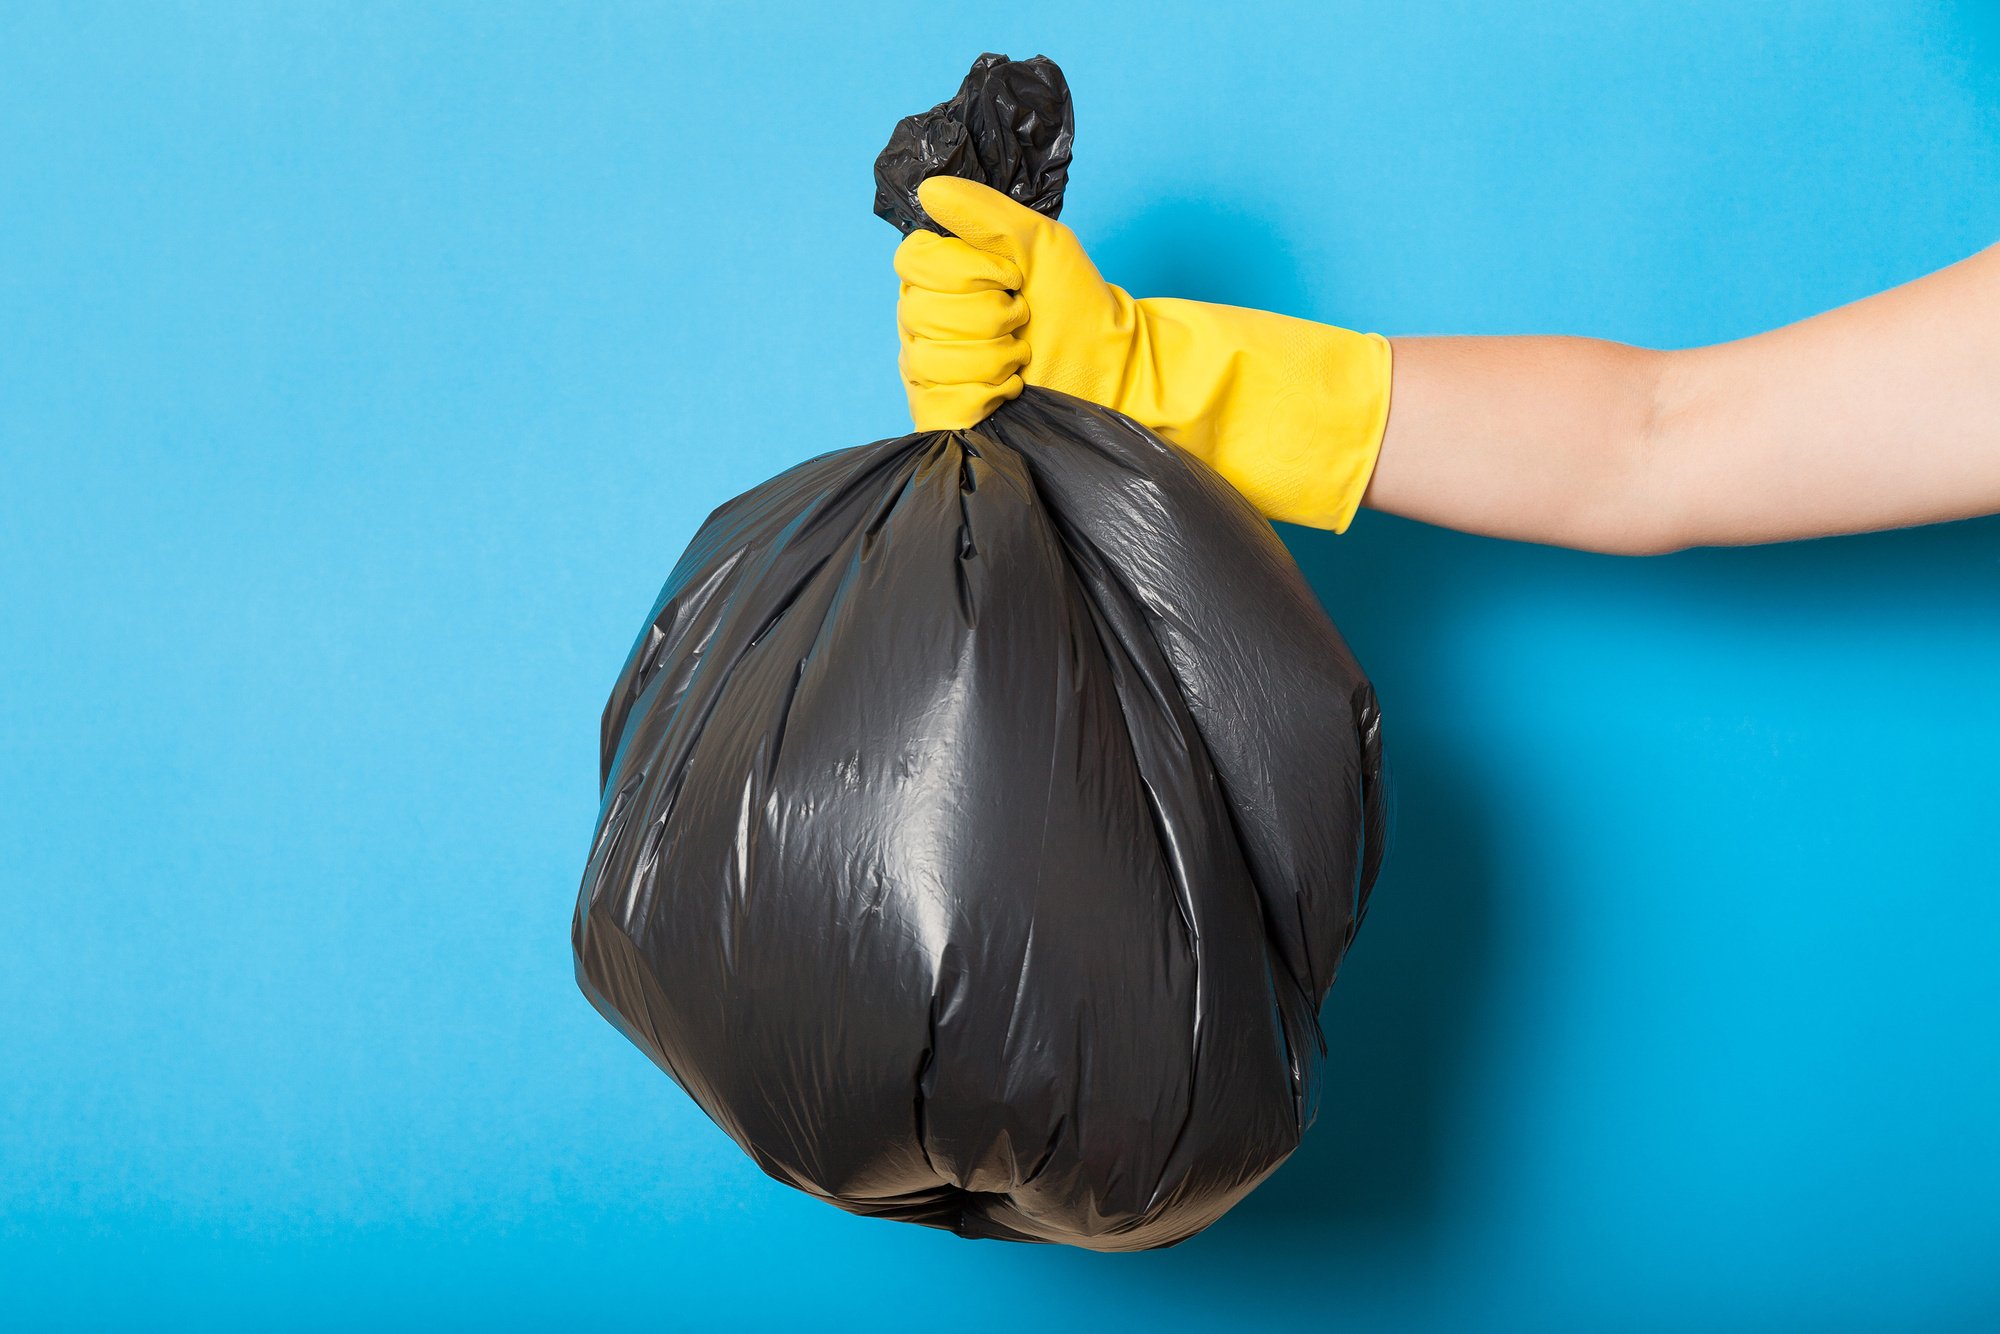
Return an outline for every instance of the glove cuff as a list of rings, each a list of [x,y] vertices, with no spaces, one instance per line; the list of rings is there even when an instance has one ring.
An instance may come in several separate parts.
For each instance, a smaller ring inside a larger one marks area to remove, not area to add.
[[[1351,525],[1378,460],[1390,407],[1393,357],[1390,341],[1380,335],[1317,325],[1322,332],[1307,363],[1299,368],[1295,392],[1281,393],[1271,407],[1272,447],[1262,472],[1260,509],[1272,518],[1342,533]]]
[[[1263,311],[1173,299],[1139,301],[1143,316],[1137,350],[1120,409],[1208,462],[1269,518],[1341,532],[1350,524],[1376,464],[1389,410],[1392,353],[1387,338]]]

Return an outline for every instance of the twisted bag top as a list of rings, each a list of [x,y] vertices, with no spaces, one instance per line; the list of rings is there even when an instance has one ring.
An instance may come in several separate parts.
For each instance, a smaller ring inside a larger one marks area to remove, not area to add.
[[[1381,848],[1379,723],[1372,689],[1270,526],[1214,472],[1114,412],[1032,389],[970,431],[914,434],[814,457],[715,510],[675,568],[614,689],[602,722],[603,805],[572,928],[579,983],[593,1004],[668,1073],[769,1175],[848,1210],[989,1237],[1129,1251],[1179,1242],[1215,1220],[1286,1158],[1313,1117],[1323,1043],[1316,1013],[1364,911]],[[955,99],[900,124],[877,166],[878,211],[905,230],[925,224],[914,186],[941,170],[985,180],[1053,216],[1060,206],[1072,134],[1069,94],[1054,64],[983,55]]]

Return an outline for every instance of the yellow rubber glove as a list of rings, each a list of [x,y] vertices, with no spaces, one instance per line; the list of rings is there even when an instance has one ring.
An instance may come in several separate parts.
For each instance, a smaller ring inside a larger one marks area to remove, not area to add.
[[[1136,300],[1101,277],[1070,229],[983,185],[951,176],[924,180],[918,194],[926,213],[955,235],[914,231],[898,248],[900,367],[918,430],[969,428],[1029,384],[1107,405],[1204,460],[1270,518],[1343,532],[1355,513],[1379,452],[1390,399],[1391,353],[1387,339],[1272,313],[1176,299]]]

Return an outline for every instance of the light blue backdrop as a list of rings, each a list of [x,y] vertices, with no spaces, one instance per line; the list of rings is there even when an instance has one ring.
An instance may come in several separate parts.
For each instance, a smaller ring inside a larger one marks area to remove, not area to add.
[[[1385,699],[1401,812],[1378,902],[1326,1013],[1334,1043],[1327,1111],[1294,1163],[1218,1227],[1176,1251],[1121,1257],[982,1243],[846,1216],[768,1182],[573,990],[566,926],[593,819],[597,711],[652,595],[705,512],[801,456],[906,429],[894,362],[892,230],[870,216],[870,164],[895,118],[945,96],[981,48],[1056,56],[1074,83],[1080,130],[1069,217],[1113,278],[1136,290],[1269,306],[1393,333],[1563,331],[1675,346],[1747,334],[1923,273],[2000,237],[2000,18],[1980,4],[1490,4],[1433,6],[971,6],[13,5],[0,12],[0,1316],[4,1326],[1590,1330],[1992,1329],[2000,1319],[1999,523],[1637,562],[1506,545],[1365,515],[1346,538],[1286,532]]]

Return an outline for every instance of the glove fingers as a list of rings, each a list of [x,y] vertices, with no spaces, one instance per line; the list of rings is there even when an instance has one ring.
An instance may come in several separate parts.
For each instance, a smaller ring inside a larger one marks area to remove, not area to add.
[[[983,290],[1017,290],[1023,285],[1019,268],[1005,257],[978,250],[957,237],[949,237],[925,230],[913,232],[898,246],[894,258],[894,270],[908,285],[942,293],[966,293]]]
[[[992,289],[960,293],[936,292],[905,284],[898,302],[898,325],[905,336],[945,340],[986,340],[1012,333],[1028,321],[1026,300],[1017,294]]]
[[[923,431],[967,429],[978,424],[1002,403],[1021,393],[1022,383],[1018,374],[999,385],[905,386],[916,430]]]
[[[906,384],[934,387],[959,384],[997,386],[1019,371],[1030,357],[1027,343],[1017,336],[1009,335],[995,339],[942,341],[920,338],[904,340],[898,361]]]
[[[1017,333],[1029,320],[1028,306],[1020,291],[1029,254],[1047,220],[999,192],[960,178],[936,177],[921,183],[918,198],[932,218],[955,236],[914,233],[897,249],[896,270],[904,280],[898,306],[902,347],[900,363],[913,417],[919,430],[966,429],[981,422],[1002,403],[1020,394],[1030,348]]]
[[[961,178],[941,176],[924,180],[918,187],[919,201],[933,220],[978,250],[1003,256],[1018,265],[1025,265],[1034,239],[1049,220],[1004,194],[982,184]]]

